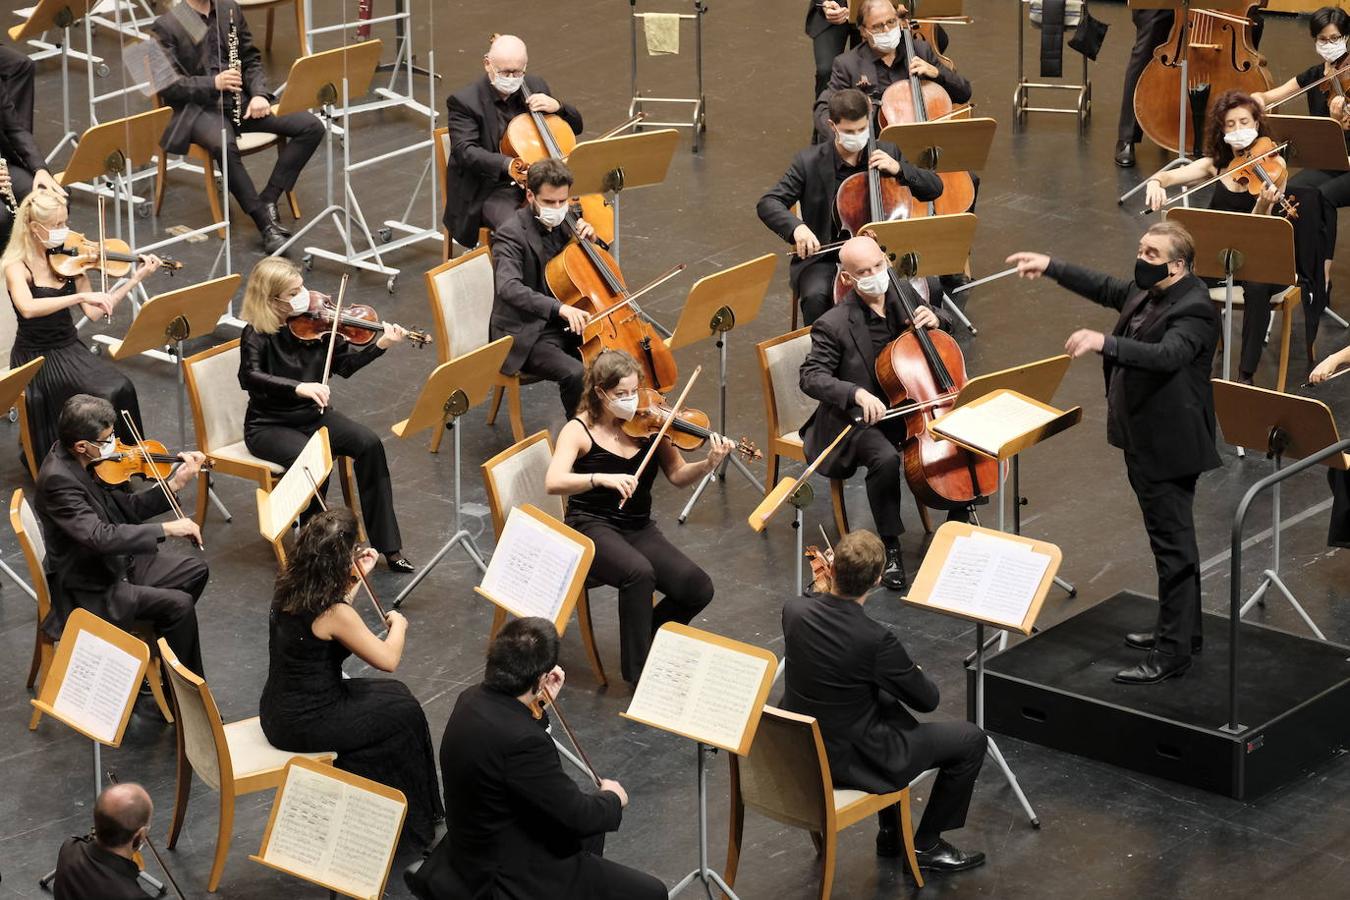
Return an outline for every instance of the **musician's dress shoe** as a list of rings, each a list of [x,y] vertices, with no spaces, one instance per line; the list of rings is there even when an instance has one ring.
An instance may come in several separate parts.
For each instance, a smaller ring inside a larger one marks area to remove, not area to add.
[[[921,870],[948,872],[957,872],[975,868],[983,864],[986,858],[984,853],[962,851],[945,840],[939,838],[934,846],[927,850],[916,850],[916,859]]]
[[[1117,683],[1135,685],[1152,685],[1183,674],[1192,666],[1190,658],[1179,659],[1151,650],[1145,660],[1138,665],[1118,672],[1112,679]]]
[[[270,256],[276,254],[285,244],[287,240],[287,236],[276,226],[270,224],[261,230],[262,241],[265,254]]]
[[[1114,157],[1115,164],[1119,167],[1124,168],[1130,168],[1135,166],[1135,149],[1133,143],[1125,141],[1119,141],[1116,145]]]
[[[907,578],[902,559],[900,548],[887,548],[885,566],[881,578],[881,584],[886,588],[897,591],[903,590],[907,585]]]
[[[1152,632],[1126,633],[1125,640],[1126,645],[1135,649],[1149,651],[1154,649],[1156,642],[1156,635]],[[1198,654],[1202,652],[1203,646],[1203,635],[1193,635],[1190,640],[1191,654]]]
[[[292,232],[284,226],[281,222],[278,208],[276,202],[269,202],[264,204],[264,211],[265,215],[269,220],[271,225],[283,235],[287,237],[292,236]]]

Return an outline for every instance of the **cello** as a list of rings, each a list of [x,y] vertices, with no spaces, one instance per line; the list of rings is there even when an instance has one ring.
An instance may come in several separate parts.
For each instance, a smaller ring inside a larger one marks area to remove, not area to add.
[[[1190,10],[1185,17],[1176,17],[1171,31],[1140,75],[1133,101],[1135,116],[1143,133],[1158,145],[1173,152],[1185,151],[1194,157],[1203,156],[1204,122],[1211,100],[1229,90],[1239,90],[1249,94],[1267,91],[1274,85],[1264,56],[1255,50],[1250,41],[1252,21],[1246,14],[1259,4],[1256,0],[1233,0],[1233,10]],[[1188,102],[1184,111],[1179,107],[1183,60],[1186,64]],[[1184,134],[1178,134],[1183,114],[1186,122]]]

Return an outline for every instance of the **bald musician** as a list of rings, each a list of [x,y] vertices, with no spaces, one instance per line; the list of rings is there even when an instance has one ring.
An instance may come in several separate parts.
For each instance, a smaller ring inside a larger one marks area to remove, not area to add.
[[[500,152],[499,144],[512,118],[531,111],[559,115],[576,134],[582,132],[583,120],[576,107],[553,98],[548,83],[540,76],[527,74],[528,56],[526,45],[518,36],[496,35],[483,59],[484,76],[447,98],[450,150],[447,166],[444,223],[454,240],[466,249],[477,246],[479,228],[484,225],[495,232],[524,203],[524,193],[510,176],[512,157]]]
[[[148,896],[138,883],[139,868],[133,856],[147,840],[153,807],[150,796],[138,783],[122,783],[105,788],[97,797],[93,815],[93,829],[90,835],[69,838],[60,848],[53,887],[54,900],[144,900]]]

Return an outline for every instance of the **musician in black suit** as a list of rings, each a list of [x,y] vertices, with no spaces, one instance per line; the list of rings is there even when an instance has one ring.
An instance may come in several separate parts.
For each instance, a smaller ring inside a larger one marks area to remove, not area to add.
[[[563,770],[545,719],[535,719],[532,710],[544,697],[556,697],[564,684],[564,672],[557,664],[559,640],[551,621],[529,616],[507,623],[489,648],[483,682],[461,693],[449,718],[440,747],[440,763],[445,794],[447,834],[425,865],[423,896],[444,900],[479,898],[549,898],[559,900],[665,900],[666,888],[655,877],[601,857],[604,835],[618,829],[629,798],[619,782],[603,778],[598,791],[583,790]]]
[[[94,826],[91,835],[69,838],[60,848],[53,886],[54,900],[143,900],[147,895],[139,883],[139,868],[133,856],[147,841],[153,806],[151,798],[140,784],[122,783],[105,788],[97,797],[93,815]]]
[[[859,37],[856,25],[849,21],[848,0],[841,3],[831,0],[808,0],[804,29],[805,33],[812,41],[815,71],[813,98],[818,97],[828,84],[834,60],[850,46],[856,46]]]
[[[522,373],[557,382],[565,415],[572,416],[583,390],[584,368],[580,356],[580,338],[588,316],[577,307],[565,305],[554,297],[545,277],[546,266],[571,240],[573,232],[562,223],[569,210],[572,175],[564,162],[550,159],[534,163],[528,170],[526,206],[514,212],[494,234],[491,251],[494,260],[495,292],[490,322],[490,338],[495,340],[509,334],[515,339],[502,368],[502,374]],[[577,231],[583,240],[595,240],[594,227],[579,218]]]
[[[1137,497],[1155,559],[1160,607],[1154,631],[1126,635],[1126,644],[1150,652],[1143,663],[1115,674],[1115,681],[1128,684],[1153,684],[1185,672],[1201,646],[1201,605],[1199,559],[1192,517],[1198,475],[1221,464],[1215,446],[1216,429],[1210,375],[1221,324],[1204,282],[1191,274],[1195,242],[1181,225],[1165,222],[1152,226],[1140,239],[1133,280],[1116,278],[1037,253],[1016,253],[1008,258],[1023,278],[1052,277],[1063,287],[1121,313],[1110,335],[1082,328],[1069,337],[1065,350],[1074,358],[1093,351],[1102,355],[1108,407],[1107,440],[1123,451],[1129,481]]]
[[[170,510],[168,500],[158,486],[136,493],[123,489],[112,489],[97,481],[89,468],[115,451],[114,410],[106,399],[78,393],[67,400],[58,420],[59,441],[44,458],[36,483],[35,507],[47,546],[45,569],[53,607],[42,628],[57,641],[73,609],[83,608],[125,630],[138,622],[149,622],[191,672],[203,673],[195,605],[208,580],[208,566],[202,558],[159,551],[159,544],[171,536],[201,542],[197,524],[187,517],[154,524],[146,520]],[[175,492],[194,480],[205,457],[194,451],[178,454],[183,461],[166,482]]]
[[[545,79],[526,73],[528,60],[526,44],[513,34],[495,36],[483,61],[485,75],[447,98],[450,150],[447,166],[444,224],[455,241],[468,249],[477,246],[479,228],[485,226],[495,232],[522,206],[523,194],[510,174],[513,158],[499,151],[500,142],[512,118],[532,111],[559,115],[576,134],[583,130],[583,119],[575,107],[554,98]]]
[[[17,202],[21,202],[34,188],[51,190],[64,197],[66,193],[55,181],[33,136],[33,62],[22,54],[0,46],[0,157],[6,161],[7,171],[0,170],[0,190],[7,186],[12,191]],[[5,202],[0,202],[0,247],[8,244],[15,213]]]
[[[156,18],[149,30],[171,60],[179,77],[159,89],[160,99],[173,109],[173,116],[160,142],[166,152],[183,154],[193,143],[207,150],[215,161],[228,169],[229,192],[259,230],[265,252],[270,255],[280,250],[291,233],[280,224],[276,201],[295,186],[300,173],[325,136],[322,122],[308,111],[275,116],[270,108],[275,99],[269,88],[259,53],[237,0],[184,0],[184,5]],[[258,192],[243,162],[234,136],[249,133],[275,134],[281,138],[277,160],[264,188]],[[228,51],[232,23],[235,30],[240,71],[230,69]],[[204,30],[199,39],[183,25],[189,17],[199,20]],[[227,147],[222,164],[221,128],[227,129]],[[240,124],[233,124],[237,106]]]
[[[831,136],[828,121],[828,101],[833,92],[858,86],[868,92],[882,92],[893,83],[907,80],[911,74],[935,82],[945,89],[954,104],[966,103],[973,93],[969,81],[942,63],[933,47],[919,35],[913,35],[915,58],[910,59],[904,46],[900,17],[890,0],[864,0],[858,11],[859,30],[864,42],[836,57],[826,88],[817,95],[814,116],[818,134],[826,140]]]
[[[835,787],[881,793],[902,790],[923,771],[937,767],[939,771],[914,840],[919,868],[949,872],[973,868],[984,862],[984,853],[961,851],[940,837],[943,832],[963,827],[986,749],[986,735],[969,721],[919,722],[906,707],[927,714],[938,708],[939,689],[910,657],[893,631],[864,612],[865,596],[877,586],[885,558],[884,546],[872,532],[854,531],[841,538],[834,548],[833,592],[788,599],[782,614],[785,656],[783,708],[817,718]],[[901,851],[897,810],[893,806],[879,814],[878,856],[897,856]]]
[[[0,46],[0,86],[17,112],[19,124],[31,134],[34,128],[35,72],[36,66],[32,59],[25,54],[6,46]]]
[[[818,468],[821,473],[832,478],[849,478],[861,465],[866,471],[867,494],[874,522],[887,550],[882,585],[900,591],[907,583],[900,551],[902,459],[896,445],[906,437],[902,419],[882,419],[888,408],[875,374],[874,362],[889,343],[910,327],[951,329],[948,317],[936,307],[935,279],[898,280],[899,287],[890,281],[887,258],[871,237],[850,238],[839,253],[848,294],[812,325],[810,350],[800,369],[800,390],[820,403],[801,429],[807,459],[814,461],[848,424],[856,427]],[[899,293],[903,290],[916,314],[910,321]],[[964,519],[969,513],[964,508],[951,511],[949,518]]]
[[[917,200],[930,201],[941,195],[944,185],[936,173],[910,164],[893,144],[878,142],[869,159],[865,153],[870,132],[868,98],[858,89],[835,91],[827,105],[833,140],[813,145],[797,153],[782,179],[759,199],[757,212],[762,222],[796,249],[789,268],[789,284],[794,295],[798,298],[805,324],[810,325],[833,305],[837,252],[817,253],[822,242],[834,243],[846,236],[839,224],[835,200],[839,188],[848,177],[875,168],[884,176],[908,187]],[[800,204],[800,216],[792,211],[793,204]]]

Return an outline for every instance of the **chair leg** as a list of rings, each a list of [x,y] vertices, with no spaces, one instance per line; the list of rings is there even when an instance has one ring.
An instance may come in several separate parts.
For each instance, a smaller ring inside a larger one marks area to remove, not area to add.
[[[590,661],[591,666],[601,687],[608,687],[607,679],[594,637],[589,600],[589,592],[584,589],[576,606],[576,610],[582,643]]]
[[[771,492],[778,482],[781,462],[781,456],[776,453],[770,453],[766,465],[766,474],[765,491],[766,495]],[[772,446],[772,436],[769,443],[765,446]]]
[[[37,681],[37,677],[41,669],[43,638],[39,622],[39,626],[35,631],[35,635],[32,658],[30,666],[30,671],[26,683],[26,688],[33,689]]]
[[[499,383],[493,390],[493,398],[488,408],[487,419],[487,425],[491,426],[495,424],[496,417],[502,402],[505,391],[505,386]]]
[[[849,529],[843,491],[845,483],[843,479],[832,479],[830,481],[831,497],[836,526],[840,537],[848,533]]]
[[[924,530],[925,534],[933,534],[933,529],[931,522],[929,510],[920,502],[916,499],[916,505],[921,523]]]
[[[292,190],[286,192],[286,197],[292,216],[295,221],[299,221],[302,216],[296,192]]]
[[[505,387],[509,416],[513,438],[518,443],[524,440],[525,436],[521,406],[520,382],[516,381]]]
[[[232,785],[221,785],[219,825],[215,856],[208,883],[208,892],[213,893],[217,890],[223,871],[232,838],[232,830],[235,808],[235,799]]]
[[[823,835],[823,845],[821,872],[821,881],[819,893],[820,900],[829,900],[832,892],[832,884],[835,872],[837,852],[837,833],[832,831]]]
[[[54,656],[54,646],[44,641],[41,646],[40,661],[35,685],[39,691],[51,666]],[[43,713],[35,707],[30,718],[29,731],[35,731]]]
[[[916,852],[914,842],[914,831],[911,812],[911,792],[907,789],[901,793],[900,806],[900,818],[903,841],[907,863],[918,888],[923,888],[924,880],[917,862]]]
[[[824,847],[824,841],[822,833],[818,831],[810,831],[809,834],[818,857],[823,853]]]
[[[175,849],[176,843],[183,825],[192,787],[192,769],[184,750],[180,745],[178,753],[176,780],[175,800],[166,847],[171,850]]]
[[[269,7],[266,12],[265,35],[264,44],[265,52],[271,53],[272,46],[275,11],[275,7]]]
[[[1278,371],[1276,390],[1283,393],[1286,386],[1289,360],[1293,313],[1294,309],[1301,306],[1301,293],[1298,288],[1294,288],[1289,291],[1280,307],[1280,341]]]
[[[339,474],[344,501],[351,510],[356,520],[358,531],[358,540],[364,543],[368,540],[365,529],[358,495],[354,487],[355,482],[354,465],[350,457],[340,457],[335,464],[339,469]]]
[[[208,510],[209,494],[211,486],[209,472],[203,469],[198,476],[196,507],[194,519],[200,529],[204,529]]]
[[[731,766],[731,795],[727,855],[723,876],[728,887],[734,888],[742,847],[744,819],[745,814],[740,792],[738,766],[733,759]]]
[[[791,298],[791,324],[790,331],[795,331],[798,329],[799,313],[799,297],[794,293]]]
[[[279,567],[284,567],[286,564],[286,553],[282,539],[280,537],[271,542],[277,561]]]
[[[489,647],[505,623],[508,614],[500,607],[494,608],[494,615],[488,638],[488,642]]]
[[[429,452],[434,453],[438,453],[449,421],[449,415],[443,415],[441,421],[440,427],[434,428],[429,445]]]
[[[38,474],[38,469],[35,459],[31,431],[29,424],[24,394],[21,393],[15,405],[18,416],[20,444],[32,479],[36,482]]]
[[[163,685],[163,673],[160,658],[152,651],[152,657],[146,673],[146,680],[151,690],[152,695],[161,714],[170,725],[175,721],[173,713],[165,696]]]

